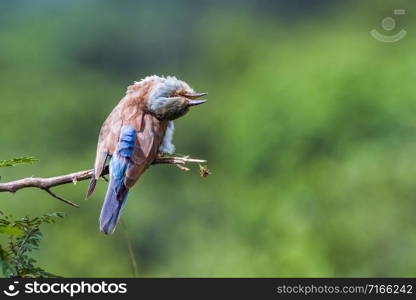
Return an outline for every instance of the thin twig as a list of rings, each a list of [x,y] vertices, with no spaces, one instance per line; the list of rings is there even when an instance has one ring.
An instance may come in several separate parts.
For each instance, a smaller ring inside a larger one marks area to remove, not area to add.
[[[132,245],[130,236],[126,225],[123,220],[121,220],[121,224],[123,229],[124,229],[125,236],[127,243],[128,250],[131,263],[132,263],[133,274],[135,278],[138,278],[139,276],[138,268],[136,259],[134,253]]]
[[[45,188],[41,188],[44,190],[53,197],[59,200],[64,202],[69,205],[79,208],[80,207],[76,204],[59,196],[50,190],[51,189]]]
[[[37,188],[45,191],[53,197],[67,204],[75,207],[79,207],[78,205],[55,194],[50,188],[70,183],[76,184],[77,182],[87,180],[91,178],[93,174],[93,170],[91,169],[72,173],[64,175],[47,178],[36,178],[32,177],[4,183],[0,183],[0,192],[9,192],[14,193],[21,189],[30,187]],[[195,159],[186,156],[184,157],[159,157],[154,160],[152,164],[172,164],[177,166],[184,170],[190,170],[183,166],[189,163],[205,163],[207,160]],[[105,179],[105,175],[107,175],[109,171],[106,165],[101,176]]]

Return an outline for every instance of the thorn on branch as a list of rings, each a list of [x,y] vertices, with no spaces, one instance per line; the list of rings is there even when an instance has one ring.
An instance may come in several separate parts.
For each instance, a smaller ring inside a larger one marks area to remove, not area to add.
[[[176,167],[184,171],[190,171],[190,169],[180,164],[175,164]]]

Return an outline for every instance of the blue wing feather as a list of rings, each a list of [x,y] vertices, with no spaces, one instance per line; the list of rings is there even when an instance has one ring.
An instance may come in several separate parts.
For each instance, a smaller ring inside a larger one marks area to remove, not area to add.
[[[114,232],[121,213],[124,207],[129,190],[124,185],[124,178],[127,167],[133,154],[136,134],[134,128],[130,126],[122,126],[120,136],[116,151],[111,158],[109,168],[110,176],[110,180],[100,217],[100,230],[107,234]]]

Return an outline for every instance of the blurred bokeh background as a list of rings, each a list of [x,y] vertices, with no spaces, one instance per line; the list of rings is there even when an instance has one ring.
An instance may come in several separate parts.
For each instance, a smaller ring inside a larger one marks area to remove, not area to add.
[[[209,102],[176,122],[177,129],[174,141],[179,153],[208,159],[212,175],[207,178],[199,177],[197,167],[187,173],[171,166],[152,166],[132,191],[122,218],[128,230],[129,239],[121,225],[113,236],[105,236],[98,231],[98,215],[107,184],[102,181],[92,199],[83,201],[87,182],[55,188],[57,193],[81,205],[80,209],[69,207],[37,189],[26,189],[14,194],[0,193],[0,210],[20,216],[62,211],[68,216],[57,224],[43,226],[45,237],[36,256],[46,270],[64,276],[134,276],[127,246],[130,239],[141,276],[416,276],[416,98],[415,3],[411,1],[292,1],[134,1],[78,0],[6,1],[0,3],[0,140],[0,160],[21,156],[36,156],[40,163],[0,169],[1,182],[32,176],[48,177],[90,168],[93,163],[97,138],[101,124],[132,82],[151,74],[174,75],[190,83],[197,91],[209,91]],[[409,34],[395,43],[383,43],[369,35],[372,28],[390,37],[405,29]],[[381,26],[385,17],[395,18],[396,27],[390,31]],[[393,9],[406,9],[406,15],[394,15]]]

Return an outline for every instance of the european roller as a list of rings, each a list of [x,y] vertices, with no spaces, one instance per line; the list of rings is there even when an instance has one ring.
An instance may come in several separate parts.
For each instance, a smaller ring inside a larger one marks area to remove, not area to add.
[[[100,230],[106,234],[113,233],[115,229],[121,213],[125,206],[128,193],[143,173],[152,163],[159,154],[171,154],[175,151],[175,147],[172,143],[174,128],[173,120],[183,116],[189,111],[190,107],[204,103],[207,100],[195,100],[207,93],[197,93],[185,82],[172,77],[150,76],[129,86],[125,95],[103,123],[99,136],[93,175],[87,193],[86,198],[90,197],[95,189],[96,183],[102,173],[108,157],[109,159],[109,184],[99,218]]]

